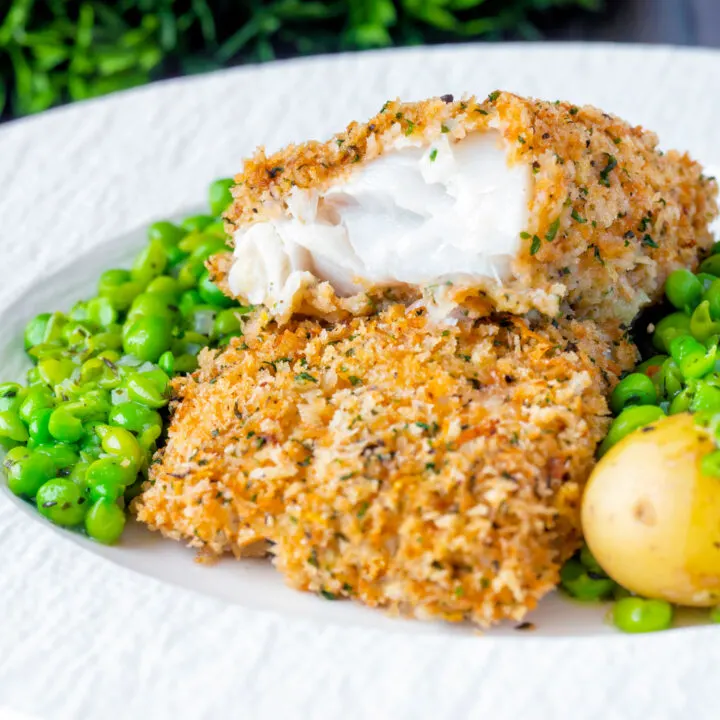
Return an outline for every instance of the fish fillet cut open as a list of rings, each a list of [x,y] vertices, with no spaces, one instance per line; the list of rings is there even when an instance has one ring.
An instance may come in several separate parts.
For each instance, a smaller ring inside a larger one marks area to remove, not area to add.
[[[245,302],[263,305],[282,323],[296,313],[333,317],[372,312],[376,297],[419,298],[436,316],[452,318],[458,308],[481,315],[494,311],[525,312],[535,309],[554,317],[566,306],[585,318],[630,322],[640,308],[658,297],[667,274],[678,266],[692,266],[713,241],[707,226],[716,213],[716,182],[703,176],[701,167],[682,153],[659,151],[656,135],[590,107],[537,101],[497,92],[485,100],[390,102],[366,124],[355,123],[325,143],[309,142],[267,156],[262,149],[246,163],[234,189],[235,200],[225,217],[234,242],[234,256],[214,261],[215,275],[231,294]]]

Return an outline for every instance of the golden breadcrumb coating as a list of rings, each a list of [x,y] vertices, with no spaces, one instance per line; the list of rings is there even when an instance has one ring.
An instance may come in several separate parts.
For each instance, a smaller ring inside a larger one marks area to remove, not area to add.
[[[707,226],[717,214],[717,182],[703,176],[701,167],[684,153],[658,151],[656,135],[589,106],[579,107],[566,102],[545,102],[498,91],[481,101],[474,97],[448,102],[438,98],[415,103],[388,102],[368,123],[351,123],[346,130],[323,143],[314,141],[291,146],[268,156],[262,148],[246,162],[233,190],[234,201],[226,213],[227,231],[287,213],[286,199],[293,188],[325,190],[383,153],[392,151],[399,141],[430,143],[444,133],[453,142],[461,142],[468,133],[497,129],[509,147],[509,161],[526,163],[533,169],[528,224],[512,266],[512,277],[502,284],[488,278],[471,287],[458,285],[448,297],[483,315],[495,310],[524,313],[533,308],[556,317],[563,297],[579,317],[630,322],[641,308],[659,297],[667,274],[679,266],[695,268],[699,256],[714,242]],[[372,308],[364,294],[350,299],[337,298],[326,282],[304,288],[282,320],[289,318],[292,312],[331,317],[371,312]],[[229,261],[217,259],[210,264],[216,279],[222,283]]]
[[[484,626],[504,618],[520,618],[557,584],[560,565],[579,547],[579,497],[609,420],[605,396],[622,368],[607,352],[609,344],[592,323],[566,322],[562,328],[547,324],[534,327],[525,319],[502,315],[439,330],[422,312],[395,305],[374,316],[331,325],[313,320],[293,321],[283,328],[259,326],[224,351],[203,350],[197,373],[174,381],[175,399],[167,444],[150,468],[150,480],[134,506],[140,521],[211,556],[257,548],[258,542],[269,541],[275,564],[292,586],[334,598],[347,597],[408,616],[472,621]],[[634,347],[620,343],[616,354],[626,367],[634,358]]]

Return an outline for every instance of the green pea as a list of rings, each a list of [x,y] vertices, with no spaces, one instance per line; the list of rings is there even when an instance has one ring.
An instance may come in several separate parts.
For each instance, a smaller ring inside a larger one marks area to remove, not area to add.
[[[675,308],[690,313],[700,303],[703,292],[703,286],[701,281],[689,270],[682,268],[671,273],[667,279],[665,287],[665,292],[668,299]]]
[[[76,464],[79,460],[79,456],[73,447],[63,444],[42,444],[36,446],[34,451],[48,456],[53,462],[57,471],[66,470]]]
[[[185,331],[181,337],[176,339],[172,345],[172,351],[176,358],[176,373],[177,371],[179,356],[188,354],[189,355],[196,356],[202,349],[210,344],[209,336],[200,333],[189,331]]]
[[[162,433],[162,424],[157,424],[146,427],[138,436],[138,442],[141,448],[147,453],[152,454],[156,448],[156,441]]]
[[[105,498],[114,501],[122,495],[125,487],[133,483],[136,477],[136,467],[129,459],[116,456],[98,458],[89,465],[86,474],[86,483],[90,490],[90,497],[94,500]]]
[[[67,349],[67,343],[63,340],[46,343],[41,343],[27,350],[27,353],[36,363],[44,359],[50,358],[60,360],[65,359],[69,359]]]
[[[67,478],[73,482],[84,492],[87,488],[87,483],[86,479],[87,473],[90,463],[86,461],[81,461],[74,465]]]
[[[124,269],[110,269],[101,274],[98,285],[98,295],[104,295],[108,291],[123,285],[131,280],[131,276],[130,272]]]
[[[90,319],[88,314],[87,303],[83,301],[77,301],[73,306],[68,314],[69,319],[75,321],[87,321]]]
[[[17,383],[8,382],[0,384],[0,411],[8,410],[19,413],[21,418],[25,420],[20,411],[27,397],[28,391]]]
[[[707,291],[712,284],[717,278],[714,276],[707,273],[697,273],[696,276],[703,286],[703,290]]]
[[[159,408],[165,406],[168,401],[166,394],[167,385],[160,387],[158,382],[152,378],[143,375],[139,373],[135,373],[128,377],[126,385],[129,399],[151,408]]]
[[[242,328],[241,322],[236,312],[232,309],[227,309],[218,313],[215,319],[213,329],[213,336],[220,337],[241,332]]]
[[[627,633],[639,633],[663,630],[671,626],[673,618],[673,609],[671,604],[660,600],[647,600],[635,597],[628,597],[617,601],[613,608],[613,620],[616,627]]]
[[[174,356],[172,352],[168,350],[159,357],[158,361],[158,365],[166,374],[170,376],[174,375],[175,360]]]
[[[691,402],[689,407],[692,412],[720,411],[720,388],[705,382],[699,382],[695,388]]]
[[[711,608],[709,618],[711,622],[716,623],[720,623],[720,606],[713,608]]]
[[[695,388],[687,387],[675,395],[670,403],[668,410],[668,414],[671,415],[678,414],[689,410],[695,393]]]
[[[26,428],[19,416],[16,412],[10,410],[0,411],[0,441],[3,445],[12,447],[13,444],[26,442],[29,436]]]
[[[136,437],[129,431],[121,427],[115,427],[107,425],[100,425],[96,427],[96,431],[101,440],[103,450],[109,454],[129,459],[136,468],[140,466],[143,456]]]
[[[604,574],[604,572],[592,553],[587,544],[583,544],[579,554],[580,561],[585,568],[598,574]]]
[[[108,416],[108,421],[109,425],[119,427],[137,433],[150,426],[155,426],[162,427],[162,418],[157,412],[145,406],[135,402],[124,402],[112,407]]]
[[[88,340],[96,329],[86,322],[70,321],[63,327],[63,340],[70,348],[86,348]]]
[[[30,498],[34,498],[41,486],[55,475],[55,466],[51,459],[45,455],[38,453],[30,453],[23,448],[18,447],[9,451],[4,463],[7,473],[7,483],[9,488],[15,495]],[[21,457],[19,451],[24,451]]]
[[[704,343],[713,336],[720,334],[720,322],[712,320],[710,313],[710,306],[708,300],[704,300],[693,312],[690,321],[690,331],[697,340]]]
[[[84,433],[82,422],[61,405],[58,408],[54,409],[49,419],[48,426],[49,432],[58,441],[69,443],[73,443],[80,439]]]
[[[657,395],[655,387],[651,379],[644,374],[640,373],[632,373],[619,382],[611,394],[610,403],[610,407],[614,414],[619,414],[627,405],[654,405],[657,401]]]
[[[712,255],[702,262],[699,268],[699,272],[709,274],[720,278],[720,256],[716,255]]]
[[[56,404],[54,398],[47,389],[40,387],[34,387],[28,389],[25,393],[23,399],[18,408],[18,414],[23,421],[29,422],[31,418],[38,410],[52,407]]]
[[[86,499],[78,486],[72,480],[56,478],[48,481],[37,490],[36,501],[39,512],[55,524],[67,527],[73,527],[82,523],[87,510]]]
[[[131,269],[131,275],[134,280],[141,283],[144,287],[153,279],[162,274],[167,266],[168,259],[164,248],[161,242],[153,240],[144,248],[136,258]]]
[[[226,242],[228,238],[228,235],[225,229],[225,222],[221,219],[205,227],[203,232],[206,234],[210,234],[222,237],[224,242]]]
[[[146,292],[136,297],[128,313],[127,320],[132,321],[139,317],[148,316],[162,317],[170,321],[174,318],[174,312],[170,308],[166,298],[160,295]]]
[[[36,411],[31,415],[28,424],[28,432],[31,439],[38,444],[44,444],[52,442],[53,438],[49,429],[49,423],[53,410],[52,408],[44,408]]]
[[[573,597],[579,600],[588,601],[597,600],[609,596],[614,589],[615,583],[605,575],[586,568],[578,560],[569,559],[560,571],[561,587]]]
[[[43,313],[38,315],[34,318],[26,325],[24,333],[24,344],[26,350],[43,342],[45,338],[47,327],[51,317],[51,313]]]
[[[179,309],[183,316],[187,316],[195,306],[202,304],[202,299],[199,293],[195,290],[188,290],[182,293],[179,303]]]
[[[715,363],[717,348],[716,344],[707,349],[690,335],[679,335],[672,339],[670,346],[671,355],[686,380],[700,378],[713,370]]]
[[[108,289],[102,292],[102,296],[107,298],[113,306],[119,311],[127,310],[131,305],[133,301],[144,289],[144,284],[137,280],[130,280],[122,284]]]
[[[604,455],[611,447],[636,430],[649,424],[665,416],[665,414],[662,409],[656,406],[648,405],[640,405],[626,408],[613,421],[606,437],[600,446],[599,451],[600,456]]]
[[[125,527],[125,515],[115,501],[104,499],[99,499],[91,506],[85,517],[85,530],[90,537],[99,542],[109,545],[114,544],[120,537]]]
[[[35,366],[29,369],[26,374],[26,381],[27,385],[31,387],[44,386],[44,382],[40,375],[38,368]]]
[[[39,374],[44,383],[51,386],[58,385],[71,376],[77,366],[70,359],[64,359],[60,360],[53,358],[48,358],[40,361],[37,366]]]
[[[653,337],[653,345],[660,351],[664,353],[669,353],[669,342],[677,335],[690,334],[690,318],[685,314],[680,312],[676,312],[662,318],[656,325]]]
[[[87,340],[87,351],[93,354],[98,354],[107,350],[116,351],[122,349],[122,338],[120,334],[115,332],[102,332],[94,335]]]
[[[165,249],[168,267],[174,273],[179,265],[189,257],[177,246],[172,246]]]
[[[93,390],[88,390],[77,400],[64,403],[61,407],[74,416],[87,420],[95,416],[105,416],[111,407],[109,391],[101,389],[95,389]]]
[[[185,373],[190,373],[196,370],[198,366],[198,363],[196,355],[185,353],[175,357],[175,365],[174,369],[176,374]]]
[[[193,307],[185,318],[185,324],[188,330],[208,337],[212,333],[214,326],[216,317],[218,312],[217,308],[210,305],[198,305]]]
[[[179,300],[182,291],[178,282],[175,278],[164,275],[156,278],[150,282],[146,289],[146,294],[161,296],[165,301],[167,305],[175,305]]]
[[[153,382],[156,387],[164,394],[169,389],[170,379],[168,375],[160,368],[158,366],[148,363],[138,368],[138,372],[145,378]]]
[[[236,303],[233,299],[226,296],[219,287],[210,280],[209,274],[206,270],[199,279],[198,286],[198,291],[205,302],[216,307],[226,308],[231,306]]]
[[[118,318],[118,312],[111,302],[107,297],[99,296],[87,302],[87,311],[88,319],[100,327],[105,328],[117,322]]]
[[[132,322],[124,334],[123,345],[125,352],[133,355],[143,360],[153,362],[157,361],[160,356],[170,348],[172,340],[172,330],[170,322],[166,318],[155,316],[144,316],[136,319]]]
[[[175,246],[185,237],[187,231],[168,221],[159,221],[150,225],[148,229],[148,240],[151,242],[158,241],[162,244],[164,248]]]
[[[103,350],[98,353],[97,357],[107,363],[116,364],[123,356],[121,353],[114,349]]]
[[[213,181],[209,187],[209,203],[211,214],[215,216],[220,216],[232,201],[231,189],[235,181],[231,178],[224,178]]]
[[[215,221],[216,217],[200,214],[185,218],[181,223],[181,227],[188,232],[201,232],[206,227]]]
[[[711,319],[715,321],[720,320],[720,279],[714,278],[713,282],[703,295],[703,301],[707,301],[708,305],[708,309]]]
[[[65,344],[64,335],[64,330],[68,320],[64,313],[55,312],[50,315],[46,326],[44,336],[41,343],[33,347],[33,350],[45,345],[48,348],[54,348],[61,347]],[[36,351],[35,355],[37,358],[38,354]],[[28,352],[32,353],[29,348]]]
[[[104,358],[95,357],[88,360],[81,366],[80,373],[80,382],[83,384],[93,383],[99,388],[111,390],[119,385],[121,381],[121,377],[119,371],[113,362]]]
[[[81,456],[85,458],[90,457],[94,459],[99,458],[103,450],[101,441],[97,433],[98,426],[104,424],[105,418],[96,417],[83,423],[83,436],[79,442],[79,448]]]
[[[199,280],[205,270],[203,261],[190,259],[183,264],[180,268],[177,277],[178,282],[183,290],[187,290],[196,287]]]
[[[658,398],[671,399],[679,392],[683,389],[685,380],[680,369],[672,358],[668,358],[663,364],[660,370],[651,378],[656,388]]]
[[[205,261],[212,256],[218,253],[228,251],[228,247],[226,243],[226,237],[210,236],[205,236],[205,239],[195,247],[191,254],[190,260],[200,262],[204,265]]]

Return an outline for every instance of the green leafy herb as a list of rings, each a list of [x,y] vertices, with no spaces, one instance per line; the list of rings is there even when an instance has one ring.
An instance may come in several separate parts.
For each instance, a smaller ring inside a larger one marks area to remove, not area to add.
[[[308,373],[304,371],[295,376],[295,381],[309,382],[313,382],[317,383],[317,379]]]
[[[530,250],[530,255],[534,255],[540,250],[541,244],[541,240],[537,235],[533,235]]]
[[[644,246],[654,248],[658,248],[658,245],[649,234],[645,234],[640,243]]]
[[[21,115],[37,112],[61,103],[94,97],[146,83],[157,78],[196,73],[248,62],[264,62],[278,57],[366,49],[395,45],[446,42],[450,39],[507,38],[526,39],[538,36],[531,21],[544,11],[569,5],[591,10],[600,9],[603,0],[506,0],[497,3],[484,0],[372,0],[253,0],[249,2],[228,2],[224,0],[119,0],[111,3],[100,0],[2,0],[0,15],[0,114]],[[494,91],[488,98],[493,103],[500,94]]]
[[[555,239],[560,225],[560,218],[558,217],[551,223],[545,235],[545,241],[551,242]]]
[[[608,153],[606,153],[607,162],[605,166],[600,173],[600,184],[606,187],[610,187],[609,173],[617,167],[617,160],[615,156]]]

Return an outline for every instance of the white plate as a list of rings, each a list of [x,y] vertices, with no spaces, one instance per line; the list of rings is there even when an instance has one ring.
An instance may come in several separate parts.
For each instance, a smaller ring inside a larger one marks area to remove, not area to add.
[[[0,706],[42,717],[225,717],[236,714],[254,718],[283,712],[294,717],[464,717],[481,712],[494,718],[593,716],[623,707],[624,717],[673,717],[691,707],[697,718],[710,703],[719,653],[715,628],[686,628],[650,637],[630,638],[613,633],[601,620],[605,610],[548,598],[532,618],[539,630],[521,634],[509,626],[477,639],[469,629],[394,620],[348,603],[332,603],[290,591],[266,564],[226,562],[211,568],[194,565],[191,552],[135,527],[120,548],[103,548],[49,526],[4,490],[0,494]],[[19,335],[24,321],[38,311],[69,306],[69,301],[92,291],[92,282],[103,268],[124,263],[141,243],[144,223],[197,208],[211,179],[238,171],[241,159],[259,143],[274,148],[288,141],[324,136],[376,111],[388,97],[418,98],[448,92],[485,94],[496,88],[596,105],[658,131],[663,147],[685,148],[707,165],[720,160],[715,139],[720,108],[720,54],[666,49],[515,45],[411,50],[317,59],[238,70],[163,84],[49,113],[0,128],[0,249],[5,277],[0,288],[0,356],[3,379],[19,375],[24,362]],[[665,701],[657,707],[655,691],[636,677],[640,668],[662,686]]]

